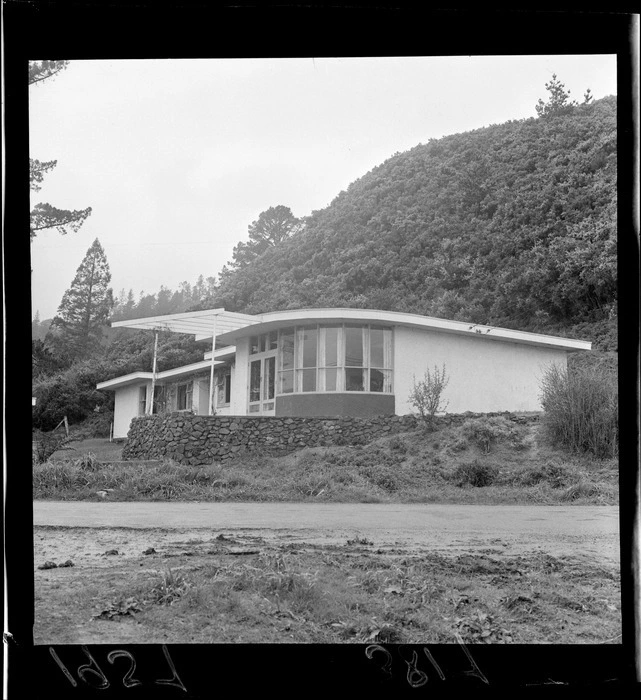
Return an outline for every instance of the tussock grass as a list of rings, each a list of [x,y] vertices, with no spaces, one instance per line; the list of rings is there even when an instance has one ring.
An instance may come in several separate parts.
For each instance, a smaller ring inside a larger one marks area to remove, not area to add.
[[[33,467],[33,492],[35,498],[70,500],[179,500],[224,501],[452,503],[616,503],[617,468],[614,460],[598,461],[584,455],[567,455],[537,440],[537,426],[512,425],[508,431],[500,424],[497,430],[506,437],[492,441],[489,453],[485,442],[470,438],[469,429],[450,427],[433,432],[418,431],[384,437],[368,445],[307,448],[279,458],[249,453],[232,462],[197,466],[179,465],[169,460],[155,463],[133,462],[101,463],[91,453],[72,460],[43,463]]]

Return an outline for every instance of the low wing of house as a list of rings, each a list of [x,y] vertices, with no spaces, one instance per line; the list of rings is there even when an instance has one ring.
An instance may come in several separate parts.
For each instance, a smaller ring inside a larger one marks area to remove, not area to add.
[[[416,380],[421,379],[428,368],[445,367],[449,380],[444,396],[449,412],[540,411],[539,385],[544,368],[552,364],[567,366],[567,353],[590,350],[590,342],[404,313],[377,310],[320,308],[282,311],[252,316],[225,312],[219,309],[118,322],[114,326],[186,332],[212,344],[202,362],[158,373],[135,373],[100,383],[97,388],[116,391],[114,437],[124,437],[132,417],[141,413],[186,410],[204,414],[217,412],[238,415],[314,416],[410,414],[409,396]],[[151,403],[151,384],[154,383],[154,399]]]

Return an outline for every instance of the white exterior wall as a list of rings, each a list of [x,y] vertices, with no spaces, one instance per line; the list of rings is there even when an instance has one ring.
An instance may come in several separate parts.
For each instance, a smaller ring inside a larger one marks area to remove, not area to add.
[[[450,401],[446,409],[447,413],[519,411],[541,411],[539,383],[544,367],[553,363],[567,367],[567,354],[565,350],[477,338],[402,327],[394,327],[394,377],[395,411],[398,416],[414,412],[407,400],[415,382],[422,379],[426,370],[445,364],[449,382],[443,394],[444,401]]]
[[[126,438],[129,428],[132,419],[139,415],[139,390],[145,383],[129,385],[115,390],[114,405],[114,424],[113,437],[117,439],[120,438]],[[149,395],[150,387],[150,383],[146,383],[147,387],[147,395]]]
[[[250,337],[246,336],[238,340],[236,344],[236,349],[235,366],[232,370],[232,388],[231,403],[229,413],[232,415],[247,415],[249,399],[248,395],[249,391],[249,345]]]

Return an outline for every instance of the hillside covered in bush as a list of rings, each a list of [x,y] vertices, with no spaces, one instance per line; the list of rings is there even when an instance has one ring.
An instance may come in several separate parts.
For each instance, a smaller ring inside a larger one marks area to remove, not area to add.
[[[608,97],[589,104],[576,105],[541,117],[509,122],[437,139],[393,156],[342,191],[329,206],[308,216],[303,229],[240,269],[224,276],[212,296],[200,305],[253,313],[304,307],[339,306],[396,310],[535,331],[575,335],[592,340],[600,349],[615,350],[616,278],[616,97]]]

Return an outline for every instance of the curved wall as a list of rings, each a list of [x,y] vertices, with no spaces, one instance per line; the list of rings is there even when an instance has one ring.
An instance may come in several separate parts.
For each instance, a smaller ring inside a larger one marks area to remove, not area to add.
[[[305,393],[282,395],[276,397],[275,413],[277,417],[344,417],[348,416],[366,418],[380,416],[395,415],[395,398],[393,394],[375,393],[364,393]]]

